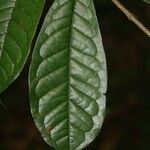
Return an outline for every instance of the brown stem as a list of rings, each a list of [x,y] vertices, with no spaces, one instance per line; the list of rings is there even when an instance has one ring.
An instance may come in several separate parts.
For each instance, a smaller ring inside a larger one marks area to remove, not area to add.
[[[129,20],[136,24],[142,31],[150,37],[150,30],[141,23],[134,14],[133,14],[122,4],[117,0],[112,0],[113,3],[127,16]]]

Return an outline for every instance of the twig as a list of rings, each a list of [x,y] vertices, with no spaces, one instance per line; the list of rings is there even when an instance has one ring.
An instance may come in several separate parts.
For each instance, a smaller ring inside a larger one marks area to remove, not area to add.
[[[133,14],[122,4],[117,0],[112,0],[113,3],[127,16],[129,20],[133,22],[146,34],[150,37],[150,30],[141,23],[134,14]]]

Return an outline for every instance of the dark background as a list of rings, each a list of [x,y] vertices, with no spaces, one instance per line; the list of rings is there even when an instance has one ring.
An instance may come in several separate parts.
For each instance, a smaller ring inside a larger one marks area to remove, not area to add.
[[[107,104],[106,118],[105,119],[104,124],[100,133],[96,140],[86,149],[89,150],[150,150],[150,39],[131,22],[112,4],[110,0],[94,0],[95,4],[104,44],[106,54],[108,71],[108,81]],[[42,139],[34,124],[30,113],[28,93],[28,71],[31,55],[24,69],[19,77],[0,97],[0,108],[0,150],[46,150],[51,149]],[[150,25],[150,6],[140,0],[122,0],[123,4],[136,15],[142,22],[148,26]],[[41,22],[38,28],[40,28],[43,19],[46,12],[51,5],[52,0],[48,0],[42,16]]]

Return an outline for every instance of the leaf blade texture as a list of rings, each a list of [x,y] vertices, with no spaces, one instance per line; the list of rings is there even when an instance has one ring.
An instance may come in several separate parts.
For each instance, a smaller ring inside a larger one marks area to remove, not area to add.
[[[150,0],[143,0],[147,3],[150,4]]]
[[[30,97],[31,111],[36,125],[47,143],[56,149],[67,150],[79,150],[87,146],[92,141],[93,141],[99,132],[103,122],[105,109],[105,96],[107,80],[105,56],[97,20],[94,6],[92,0],[55,0],[51,8],[46,17],[34,51],[30,73]]]
[[[32,39],[34,35],[44,3],[44,1],[42,0],[0,0],[0,93],[1,93],[10,85],[13,80],[14,81],[21,71],[27,58],[31,44]]]

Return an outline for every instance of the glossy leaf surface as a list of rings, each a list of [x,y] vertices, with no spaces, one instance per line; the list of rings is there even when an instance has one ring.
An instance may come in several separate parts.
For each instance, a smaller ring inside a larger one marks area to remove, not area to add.
[[[59,150],[79,150],[87,146],[96,136],[101,128],[104,117],[106,84],[107,81],[105,56],[97,20],[94,6],[92,0],[55,0],[50,10],[47,15],[37,42],[33,57],[30,73],[30,87],[31,109],[33,117],[38,128],[46,142],[50,145]]]
[[[43,0],[0,0],[0,92],[1,94],[18,75],[22,69],[23,67],[28,54],[32,39],[37,26],[40,15],[44,2]]]
[[[149,4],[150,4],[150,0],[143,0],[146,2]]]

